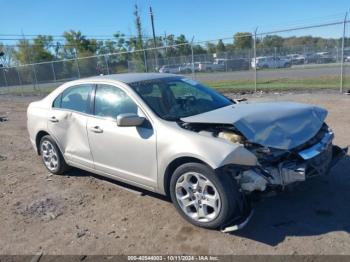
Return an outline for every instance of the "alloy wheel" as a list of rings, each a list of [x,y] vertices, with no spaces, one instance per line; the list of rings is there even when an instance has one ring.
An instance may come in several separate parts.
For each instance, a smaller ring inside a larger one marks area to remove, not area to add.
[[[200,173],[192,172],[188,172],[181,175],[176,182],[175,191],[177,201],[183,211],[187,216],[196,221],[203,222],[209,222],[215,219],[219,214],[221,207],[221,201],[220,196],[218,191],[212,182],[207,178]]]
[[[46,140],[42,142],[41,147],[41,152],[43,160],[45,165],[50,171],[54,171],[58,168],[59,162],[59,158],[57,152],[55,148],[51,142],[47,140]]]

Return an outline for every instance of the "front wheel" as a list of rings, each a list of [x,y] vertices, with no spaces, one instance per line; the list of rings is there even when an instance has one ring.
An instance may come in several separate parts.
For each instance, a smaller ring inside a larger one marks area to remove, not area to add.
[[[217,229],[228,223],[234,217],[237,215],[237,211],[241,198],[237,186],[232,178],[226,175],[218,176],[212,168],[200,163],[187,163],[177,168],[171,177],[170,186],[170,193],[172,201],[177,210],[186,220],[195,225],[211,229]]]

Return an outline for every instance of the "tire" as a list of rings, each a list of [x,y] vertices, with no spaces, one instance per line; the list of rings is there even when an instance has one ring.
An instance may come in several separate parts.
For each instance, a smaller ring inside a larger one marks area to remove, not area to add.
[[[227,175],[223,175],[219,176],[212,168],[200,163],[186,163],[177,168],[172,175],[170,182],[170,193],[171,199],[175,207],[182,217],[194,225],[210,229],[216,229],[225,225],[235,217],[239,208],[241,199],[239,191],[234,179]],[[209,199],[215,204],[216,208],[214,208],[209,204]],[[206,186],[199,187],[204,183]],[[197,185],[195,180],[197,177]],[[203,215],[201,217],[199,213]]]
[[[41,138],[39,146],[40,152],[44,165],[48,170],[50,172],[54,174],[59,175],[64,174],[69,168],[69,167],[65,161],[56,143],[52,138],[51,136],[47,135]]]

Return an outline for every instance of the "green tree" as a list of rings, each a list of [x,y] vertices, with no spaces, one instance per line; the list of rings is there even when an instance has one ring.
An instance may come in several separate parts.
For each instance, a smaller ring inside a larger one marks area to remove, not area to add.
[[[32,61],[37,62],[52,61],[54,57],[50,50],[52,46],[53,41],[53,37],[51,36],[47,36],[39,35],[33,40],[32,51],[32,56],[33,54]]]
[[[168,34],[164,40],[165,42],[165,46],[171,46],[175,45],[175,36],[172,34],[169,35]],[[170,48],[166,48],[166,52],[165,53],[166,57],[173,57],[178,55],[177,52],[176,48],[172,47],[168,47]]]
[[[280,36],[274,35],[268,35],[264,37],[262,43],[263,47],[272,48],[281,48],[283,46],[284,40],[285,39]]]
[[[79,31],[69,30],[71,31],[68,31],[64,32],[65,43],[64,48],[65,52],[65,56],[69,56],[67,58],[79,57],[83,57],[95,54],[98,49],[99,45],[95,39],[88,39]]]
[[[178,36],[175,41],[175,45],[180,45],[175,48],[178,50],[178,55],[190,55],[191,53],[191,48],[189,43],[185,36],[185,35],[182,34]]]
[[[65,42],[64,47],[64,51],[63,58],[73,58],[77,57],[82,58],[92,56],[96,54],[101,47],[102,43],[101,41],[99,42],[95,39],[88,39],[79,31],[70,30],[65,32],[64,33]],[[76,64],[64,64],[65,68],[61,70],[64,70],[69,75],[73,75],[80,74],[80,76],[90,76],[98,74],[103,73],[100,68],[98,58],[90,57],[92,58],[79,59]],[[77,67],[76,69],[77,64],[79,67],[79,71]]]
[[[195,55],[201,54],[205,54],[207,53],[205,48],[203,46],[196,44],[198,45],[193,45],[193,51]]]
[[[208,42],[207,41],[206,46],[207,52],[210,54],[216,53],[216,48],[215,44]]]
[[[14,54],[14,48],[11,46],[4,45],[3,43],[0,43],[0,53],[4,54],[0,57],[0,64],[4,67],[9,67],[13,65],[15,61]]]
[[[44,36],[40,35],[34,38],[32,43],[30,40],[24,39],[19,40],[17,44],[17,48],[14,52],[14,56],[18,64],[23,64],[36,63],[48,61],[52,61],[54,57],[50,50],[51,48],[53,39],[52,36]]]
[[[29,40],[25,39],[20,39],[17,44],[17,48],[14,52],[14,56],[17,63],[20,64],[27,64],[31,63],[32,59],[31,60],[32,54],[32,47]]]
[[[143,37],[141,19],[139,12],[138,6],[135,4],[134,9],[133,15],[134,15],[136,31],[136,37],[130,38],[129,41],[129,47],[133,50],[142,50],[143,48]],[[145,71],[144,59],[144,55],[143,51],[139,51],[141,52],[137,52],[133,53],[133,60],[136,66],[135,70],[140,71]]]
[[[220,39],[217,44],[216,47],[216,52],[218,53],[222,53],[226,51],[226,49],[225,45],[221,39]]]
[[[238,49],[248,49],[252,48],[252,34],[248,32],[237,32],[234,36],[234,47]]]

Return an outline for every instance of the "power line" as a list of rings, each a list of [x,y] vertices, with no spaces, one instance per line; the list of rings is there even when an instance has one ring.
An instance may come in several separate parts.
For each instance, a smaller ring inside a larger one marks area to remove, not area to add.
[[[37,37],[42,36],[46,37],[50,37],[53,35],[21,35],[7,34],[9,35],[4,34],[0,34],[0,41],[10,41],[29,40],[35,40]],[[112,36],[108,35],[102,36],[104,35],[97,36],[85,35],[81,35],[87,40],[116,40],[117,37]],[[62,35],[57,36],[59,35],[53,37],[53,41],[64,41],[67,39]],[[135,38],[138,36],[130,35],[125,35],[121,34],[120,37],[123,37],[131,39],[131,38]],[[150,36],[147,36],[143,35],[142,38],[145,39],[151,39],[154,37]],[[159,37],[163,37],[161,36],[156,36]]]
[[[310,25],[308,26],[303,26],[291,28],[288,28],[277,30],[266,32],[261,32],[257,33],[257,36],[263,36],[281,33],[287,32],[291,32],[299,30],[309,29],[314,28],[324,27],[342,24],[345,23],[350,23],[350,19],[345,21],[340,21],[328,23]],[[231,35],[230,37],[226,37],[215,39],[202,41],[198,41],[192,44],[203,44],[220,40],[232,40],[233,38]],[[69,44],[61,43],[57,42],[57,43],[46,45],[44,46],[53,47],[71,47],[75,48],[77,46],[73,44]],[[248,33],[246,34],[242,34],[236,37],[242,38],[245,37],[252,37],[252,33]],[[15,47],[24,46],[20,44],[12,44],[10,45],[4,45],[6,46],[11,47]],[[32,46],[43,46],[40,44],[30,43],[27,45]],[[89,44],[86,46],[98,46],[98,43],[94,44]],[[143,38],[150,39],[153,37],[149,37],[143,36]],[[117,39],[113,39],[109,38],[110,39],[102,39],[105,40],[115,40]],[[19,39],[11,39],[14,40],[23,40],[23,38]],[[65,42],[65,39],[60,40]],[[0,37],[0,41],[3,40]],[[34,40],[32,39],[26,39],[29,40]]]
[[[63,37],[66,35],[62,34],[57,35],[53,34],[0,34],[0,36],[4,36],[19,37],[36,37],[40,35],[41,36],[46,36],[59,37]],[[105,35],[97,35],[81,34],[82,36],[89,37],[114,37],[114,35],[119,34],[128,37],[135,37],[135,35],[127,34],[116,32],[116,33]],[[70,33],[70,31],[67,31],[67,33]],[[152,36],[148,36],[146,37],[150,37]]]

